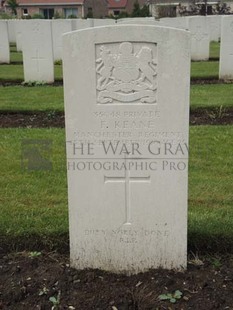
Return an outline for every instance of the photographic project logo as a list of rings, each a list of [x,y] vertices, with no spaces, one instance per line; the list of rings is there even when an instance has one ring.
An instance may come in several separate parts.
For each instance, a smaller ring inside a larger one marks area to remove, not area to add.
[[[51,171],[52,169],[52,163],[51,159],[52,151],[52,140],[38,139],[25,139],[21,141],[21,167],[23,170],[32,171]]]

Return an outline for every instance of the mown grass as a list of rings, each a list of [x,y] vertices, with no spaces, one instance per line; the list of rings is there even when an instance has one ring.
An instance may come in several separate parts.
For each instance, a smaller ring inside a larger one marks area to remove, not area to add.
[[[65,155],[65,134],[63,129],[1,129],[1,179],[0,196],[1,206],[0,229],[0,244],[3,249],[14,250],[28,249],[29,250],[56,249],[63,251],[68,249],[68,226],[67,195]],[[189,249],[193,250],[220,252],[228,251],[233,253],[233,193],[232,189],[233,177],[233,166],[232,161],[233,143],[232,139],[233,133],[233,126],[200,126],[190,128],[189,194]],[[53,171],[29,171],[21,169],[21,139],[51,139],[53,143],[52,161],[53,165]]]
[[[220,53],[220,43],[218,42],[213,41],[211,42],[210,43],[210,58],[215,59],[219,59]]]
[[[192,62],[191,67],[191,79],[218,79],[219,69],[219,62],[217,61],[208,61],[204,62]]]
[[[218,79],[219,63],[218,61],[211,61],[207,62],[192,62],[191,67],[191,78],[194,79],[209,79],[211,78]],[[23,73],[23,65],[19,64],[16,64],[12,65],[0,65],[0,81],[9,80],[18,80],[23,81],[24,78]],[[62,66],[60,65],[56,65],[54,66],[55,74],[55,79],[61,80],[62,78]]]
[[[0,65],[0,81],[4,81],[8,80],[10,81],[14,80],[18,80],[23,82],[24,79],[23,66],[22,64],[15,64],[11,65]],[[62,80],[62,66],[60,65],[55,65],[54,68],[54,75],[56,80]]]
[[[63,87],[38,86],[36,87],[12,86],[7,87],[0,87],[0,110],[19,111],[42,111],[53,110],[62,111],[64,110]]]
[[[233,252],[233,192],[232,188],[233,180],[233,165],[232,161],[233,145],[233,126],[222,126],[192,127],[190,130],[190,155],[189,178],[189,242],[196,250],[205,245],[207,251],[211,249],[216,251],[221,250],[227,250]]]
[[[17,52],[17,48],[15,43],[10,43],[10,52]]]
[[[23,57],[21,52],[11,52],[10,55],[10,62],[12,63],[19,62],[23,62]]]
[[[233,85],[231,84],[208,84],[204,85],[191,85],[190,98],[191,106],[193,110],[197,107],[207,107],[205,108],[212,107],[222,106],[225,107],[233,107]]]
[[[0,110],[19,111],[46,111],[51,110],[60,111],[64,111],[63,86],[58,86],[54,87],[46,86],[28,87],[24,86],[10,86],[6,87],[0,87]],[[226,107],[233,107],[233,84],[207,84],[205,85],[191,85],[190,97],[191,107],[193,109],[200,107],[208,108],[221,106]]]
[[[1,206],[0,229],[0,244],[6,246],[8,242],[12,251],[18,248],[31,247],[36,249],[40,246],[49,247],[53,244],[56,249],[56,244],[63,248],[67,243],[68,228],[67,205],[66,172],[65,163],[65,139],[64,130],[54,129],[41,130],[7,129],[1,131],[1,181],[0,196]],[[22,164],[27,165],[27,162],[21,162],[21,143],[22,139],[52,139],[52,153],[51,160],[53,164],[53,171],[27,171]]]

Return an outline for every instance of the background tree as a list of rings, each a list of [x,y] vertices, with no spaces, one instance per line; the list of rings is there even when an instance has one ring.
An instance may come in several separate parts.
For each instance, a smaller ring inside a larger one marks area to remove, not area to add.
[[[149,17],[150,15],[149,6],[144,4],[142,8],[141,9],[141,17]]]
[[[17,0],[8,0],[7,3],[7,4],[9,7],[13,15],[17,15],[17,9],[18,5]]]
[[[131,17],[140,17],[141,15],[140,16],[141,13],[140,6],[138,1],[137,1],[134,3],[134,7],[132,12]]]
[[[140,7],[138,0],[136,0],[134,4],[134,7],[132,13],[131,12],[131,17],[148,17],[150,15],[149,10],[149,6],[145,5],[141,8]]]

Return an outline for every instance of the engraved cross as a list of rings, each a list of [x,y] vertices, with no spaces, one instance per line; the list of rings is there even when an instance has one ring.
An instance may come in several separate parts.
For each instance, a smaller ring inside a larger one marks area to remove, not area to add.
[[[150,176],[142,177],[134,177],[130,176],[130,170],[126,169],[125,168],[125,173],[123,177],[113,176],[115,177],[105,176],[104,177],[104,183],[124,183],[125,187],[125,221],[124,225],[130,225],[132,224],[131,219],[131,198],[130,200],[131,194],[131,183],[150,183]],[[127,159],[125,156],[125,166],[127,169],[126,165]]]
[[[45,58],[39,56],[39,52],[37,48],[36,50],[36,56],[31,58],[31,59],[36,61],[37,67],[37,72],[40,72],[40,68],[39,64],[40,60],[45,60]]]

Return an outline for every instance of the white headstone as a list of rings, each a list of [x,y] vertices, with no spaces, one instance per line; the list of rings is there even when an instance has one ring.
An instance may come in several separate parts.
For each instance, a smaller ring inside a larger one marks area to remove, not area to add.
[[[16,43],[16,33],[15,24],[15,20],[7,20],[8,27],[8,31],[9,39],[10,43]]]
[[[0,63],[9,63],[10,61],[10,54],[9,43],[8,32],[7,23],[6,21],[0,20]]]
[[[15,28],[16,40],[16,44],[17,50],[18,52],[22,52],[22,35],[23,35],[22,33],[23,29],[27,28],[26,27],[25,24],[27,25],[28,20],[15,20]]]
[[[28,20],[23,26],[22,32],[23,36],[22,43],[23,41],[23,55],[24,77],[24,81],[41,81],[45,82],[50,83],[54,82],[54,70],[53,53],[52,42],[51,25],[51,21],[45,20]]]
[[[219,78],[222,79],[229,79],[233,80],[233,16],[226,16],[222,17],[221,37],[220,54],[220,63]]]
[[[64,35],[63,46],[64,50],[63,57],[67,149],[71,260],[72,266],[80,269],[89,268],[98,268],[115,272],[135,273],[158,267],[169,268],[185,268],[187,260],[187,149],[189,118],[190,41],[190,34],[186,31],[160,27],[135,25],[120,25],[88,29]]]
[[[134,24],[137,25],[149,25],[153,26],[160,25],[160,22],[155,20],[153,17],[153,19],[149,18],[123,18],[125,19],[121,19],[117,20],[117,25],[126,25],[126,24],[130,25]]]
[[[96,27],[101,26],[114,25],[116,23],[115,19],[106,18],[104,19],[93,19],[93,26]]]
[[[199,61],[200,60],[208,60],[209,58],[209,36],[207,22],[206,18],[203,16],[196,16],[192,17],[188,17],[189,23],[189,29],[191,33],[191,59]]]
[[[175,17],[171,18],[161,18],[160,21],[161,26],[165,26],[172,27],[174,28],[187,30],[189,28],[188,23],[188,19],[185,17]]]
[[[135,17],[133,18],[125,18],[117,19],[117,23],[119,23],[123,22],[124,24],[128,22],[132,23],[137,24],[136,22],[139,22],[140,25],[140,22],[148,21],[150,22],[151,20],[151,22],[155,21],[155,18],[153,17]]]
[[[208,29],[209,29],[209,39],[210,41],[214,41],[218,42],[220,40],[221,32],[221,20],[222,16],[220,15],[209,15],[211,16],[206,16]]]
[[[64,33],[71,32],[72,30],[72,20],[68,19],[68,20],[61,19],[51,20],[52,24],[52,30],[53,48],[53,52],[54,60],[61,60],[62,58],[62,36]]]
[[[93,27],[94,23],[92,19],[73,19],[72,22],[72,29],[73,31],[78,30],[80,30],[88,28]]]

